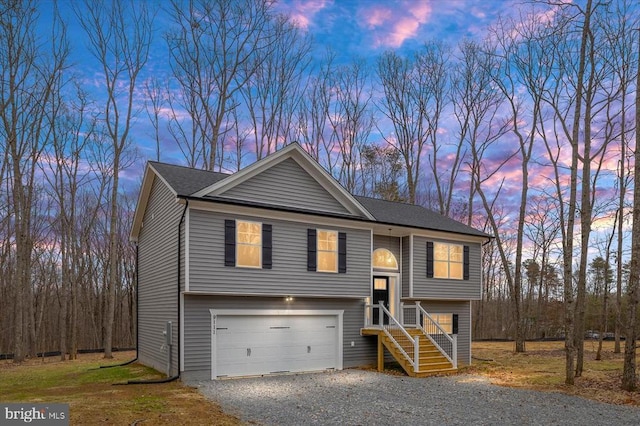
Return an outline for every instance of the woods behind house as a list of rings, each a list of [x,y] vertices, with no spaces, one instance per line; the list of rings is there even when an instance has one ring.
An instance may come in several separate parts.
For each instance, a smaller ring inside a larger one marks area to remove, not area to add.
[[[353,194],[421,204],[495,236],[484,250],[483,296],[473,309],[475,338],[514,338],[517,352],[526,350],[525,339],[565,338],[567,384],[582,374],[585,335],[614,338],[616,352],[625,344],[628,360],[635,352],[637,325],[640,216],[632,223],[632,213],[639,213],[640,192],[635,184],[640,97],[640,9],[634,0],[534,1],[487,29],[485,40],[465,40],[454,46],[430,39],[411,52],[390,49],[374,59],[342,57],[339,52],[325,51],[294,21],[277,13],[276,5],[268,0],[139,2],[82,2],[63,6],[26,0],[0,2],[0,353],[12,353],[16,363],[45,351],[61,351],[61,358],[74,358],[78,349],[103,348],[108,358],[114,347],[135,347],[135,247],[127,241],[144,161],[151,159],[218,171],[234,172],[292,142],[298,142]],[[635,388],[635,366],[629,363],[622,386]],[[90,58],[91,68],[71,60],[78,51]]]

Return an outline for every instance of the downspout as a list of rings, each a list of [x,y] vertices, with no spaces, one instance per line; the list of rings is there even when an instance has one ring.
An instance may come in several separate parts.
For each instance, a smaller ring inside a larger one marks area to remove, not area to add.
[[[182,337],[180,333],[181,327],[181,293],[181,264],[180,260],[182,244],[181,242],[182,238],[181,226],[184,222],[185,217],[189,204],[189,200],[185,198],[185,206],[183,210],[181,218],[178,225],[178,238],[177,269],[178,273],[177,280],[177,333],[178,338],[177,341],[178,346],[177,357],[177,364],[178,366],[176,375],[174,377],[179,379],[181,364],[181,344],[180,344]]]
[[[177,334],[178,352],[177,361],[178,365],[177,372],[174,376],[153,380],[130,380],[125,383],[128,384],[157,384],[170,382],[179,379],[180,375],[181,345],[180,346],[181,337],[180,333],[181,327],[181,319],[180,315],[181,309],[181,300],[180,296],[181,286],[181,271],[180,254],[182,246],[181,241],[182,236],[181,227],[184,221],[189,202],[186,198],[186,203],[182,213],[182,215],[178,225],[178,239],[177,262]],[[137,350],[138,338],[138,332],[136,338],[136,348]],[[137,250],[136,252],[136,264],[137,262]],[[138,296],[136,292],[136,300]]]

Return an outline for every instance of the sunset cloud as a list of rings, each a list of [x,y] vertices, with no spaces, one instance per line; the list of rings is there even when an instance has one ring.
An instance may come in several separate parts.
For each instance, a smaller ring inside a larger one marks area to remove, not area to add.
[[[407,1],[393,7],[384,5],[366,5],[361,8],[358,13],[361,26],[371,31],[374,42],[374,47],[379,47],[396,48],[401,46],[406,40],[416,38],[422,25],[428,22],[432,14],[432,9],[430,3],[426,2],[419,2]]]
[[[322,10],[334,4],[332,0],[294,0],[287,5],[286,12],[296,26],[305,30],[308,30],[316,15]]]

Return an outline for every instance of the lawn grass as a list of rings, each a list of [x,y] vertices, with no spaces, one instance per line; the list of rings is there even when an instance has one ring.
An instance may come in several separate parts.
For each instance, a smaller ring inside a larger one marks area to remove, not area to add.
[[[604,342],[601,361],[596,361],[597,341],[585,341],[585,354],[584,371],[582,377],[576,378],[574,387],[565,385],[565,361],[564,342],[526,342],[526,353],[514,353],[514,342],[473,342],[472,347],[473,358],[472,365],[464,368],[462,372],[483,376],[495,384],[513,387],[567,393],[607,403],[640,406],[640,392],[628,392],[620,390],[623,361],[623,354],[613,354],[614,343],[609,341]]]
[[[68,403],[70,407],[70,423],[75,425],[114,424],[165,425],[169,424],[190,425],[237,425],[241,423],[237,418],[226,414],[216,405],[207,400],[196,391],[176,381],[162,384],[114,385],[132,380],[156,379],[163,377],[156,371],[136,363],[113,368],[97,369],[100,365],[118,364],[133,358],[135,352],[117,352],[112,360],[103,360],[101,354],[80,355],[78,360],[61,362],[56,358],[47,358],[43,360],[30,360],[17,366],[10,361],[0,361],[0,402]]]

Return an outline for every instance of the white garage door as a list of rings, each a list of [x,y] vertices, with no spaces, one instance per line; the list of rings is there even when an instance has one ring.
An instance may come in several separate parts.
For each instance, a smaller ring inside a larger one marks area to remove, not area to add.
[[[212,341],[212,374],[213,378],[252,375],[259,375],[286,372],[312,371],[341,368],[340,342],[341,336],[340,315],[266,315],[258,314],[234,315],[214,314],[212,324],[216,328]]]

